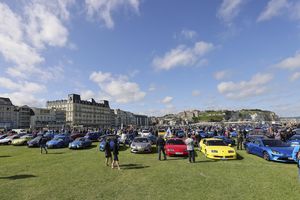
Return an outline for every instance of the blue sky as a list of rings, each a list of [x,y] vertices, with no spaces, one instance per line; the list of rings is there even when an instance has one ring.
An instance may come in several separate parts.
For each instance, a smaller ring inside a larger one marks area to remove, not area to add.
[[[202,0],[84,0],[55,0],[51,1],[35,0],[1,0],[0,8],[0,96],[10,97],[14,104],[44,107],[47,100],[64,99],[70,93],[80,93],[83,99],[109,99],[112,107],[150,115],[160,115],[177,112],[188,109],[228,109],[257,108],[271,110],[282,116],[300,116],[300,95],[297,91],[300,85],[300,2],[295,0]]]

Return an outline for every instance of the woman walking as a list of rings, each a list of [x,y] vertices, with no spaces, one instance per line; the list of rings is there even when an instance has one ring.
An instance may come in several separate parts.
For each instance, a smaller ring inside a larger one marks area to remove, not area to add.
[[[110,139],[107,139],[106,142],[104,150],[105,154],[106,162],[106,166],[110,166],[108,165],[112,164],[112,157],[110,143]],[[108,163],[109,161],[110,159],[110,163]]]
[[[117,141],[117,139],[116,139],[112,142],[114,142],[113,149],[113,154],[114,158],[112,164],[112,169],[114,169],[115,165],[119,168],[117,169],[120,170],[119,161],[118,157],[119,151]]]

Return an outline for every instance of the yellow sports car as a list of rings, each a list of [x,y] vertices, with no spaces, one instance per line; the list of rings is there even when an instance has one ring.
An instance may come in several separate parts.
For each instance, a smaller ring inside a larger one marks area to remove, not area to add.
[[[159,129],[158,132],[158,136],[160,136],[164,137],[166,133],[167,132],[163,129]]]
[[[16,146],[27,145],[27,142],[33,139],[33,137],[28,135],[25,135],[17,139],[13,139],[12,141],[12,145]]]
[[[206,139],[202,139],[200,143],[200,149],[203,154],[208,158],[213,159],[218,159],[225,160],[232,159],[236,159],[237,157],[236,151],[230,146],[232,145],[227,145],[222,139],[210,138]]]

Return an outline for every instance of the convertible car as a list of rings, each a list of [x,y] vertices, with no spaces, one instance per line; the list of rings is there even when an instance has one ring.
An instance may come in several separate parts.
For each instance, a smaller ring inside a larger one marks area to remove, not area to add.
[[[91,146],[92,145],[92,141],[90,139],[83,137],[79,137],[81,138],[76,138],[73,142],[69,143],[69,149],[83,149]]]
[[[15,139],[12,140],[12,145],[16,146],[27,145],[27,142],[31,140],[32,138],[33,140],[33,136],[31,135],[25,135],[19,138]]]
[[[272,139],[257,138],[250,142],[246,143],[245,146],[247,153],[254,154],[263,158],[268,161],[289,162],[294,162],[294,160],[292,156],[292,153],[295,147],[291,147],[288,143],[286,143],[280,140]]]
[[[300,135],[294,135],[288,139],[287,142],[288,143],[292,146],[299,146],[300,144]]]
[[[168,140],[167,141],[165,147],[166,154],[169,156],[188,156],[187,147],[183,139],[179,138],[173,138]]]
[[[63,148],[68,146],[69,142],[71,142],[71,140],[69,136],[63,135],[56,135],[53,139],[47,142],[46,145],[49,148]]]
[[[200,149],[203,154],[208,158],[213,159],[227,160],[231,159],[235,159],[237,158],[237,154],[235,150],[232,148],[230,144],[229,145],[225,143],[222,139],[214,138],[208,138],[210,139],[205,139],[201,140],[200,145]]]
[[[151,141],[148,138],[144,137],[136,137],[131,144],[131,152],[134,153],[151,153],[152,151]]]

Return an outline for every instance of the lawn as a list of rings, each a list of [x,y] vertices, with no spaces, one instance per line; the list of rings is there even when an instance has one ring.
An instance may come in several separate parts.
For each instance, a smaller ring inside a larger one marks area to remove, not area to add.
[[[171,158],[166,161],[158,162],[156,154],[131,154],[128,150],[120,152],[121,171],[111,169],[104,165],[104,154],[95,147],[85,150],[75,150],[63,149],[49,150],[49,155],[39,155],[39,149],[31,149],[26,147],[0,146],[0,200],[31,199],[68,199],[72,200],[77,199],[140,199],[217,199],[264,199],[268,200],[281,199],[288,200],[292,199],[300,200],[300,183],[298,179],[298,171],[295,164],[285,164],[265,161],[258,157],[246,154],[243,150],[238,152],[243,159],[232,161],[213,161],[206,159],[201,153],[197,158],[197,163],[189,164],[186,159],[178,158]]]

